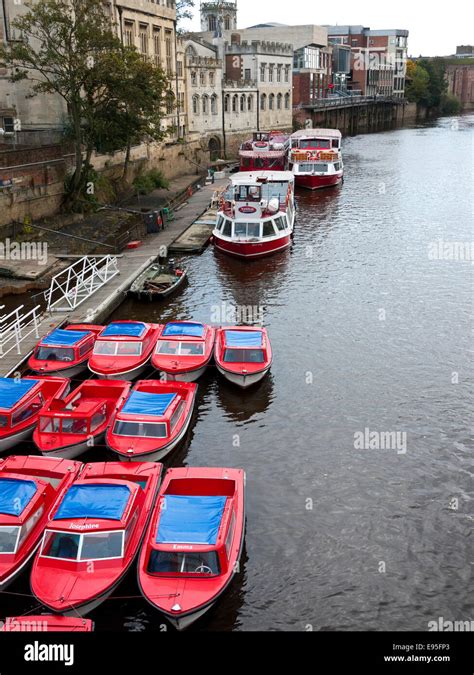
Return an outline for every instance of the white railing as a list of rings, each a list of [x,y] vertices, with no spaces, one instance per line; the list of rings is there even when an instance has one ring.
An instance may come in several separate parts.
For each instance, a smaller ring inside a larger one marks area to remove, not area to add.
[[[0,317],[0,360],[16,348],[18,354],[21,354],[21,342],[34,333],[39,340],[39,334],[38,329],[40,322],[40,314],[41,308],[39,305],[25,314],[21,313],[25,305],[21,305],[11,313]],[[3,305],[0,309],[4,309]]]
[[[119,273],[117,257],[108,255],[100,258],[84,256],[52,279],[50,287],[45,293],[45,297],[47,304],[47,310],[61,312],[74,310],[82,303]]]

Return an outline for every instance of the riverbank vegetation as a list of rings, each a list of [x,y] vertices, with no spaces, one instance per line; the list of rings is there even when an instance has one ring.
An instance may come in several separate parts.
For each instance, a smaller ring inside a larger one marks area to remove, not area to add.
[[[405,93],[408,100],[426,108],[430,112],[438,112],[442,114],[452,115],[457,114],[461,111],[461,102],[454,96],[447,92],[446,67],[446,60],[442,58],[421,58],[416,60],[408,60],[407,64],[406,85]]]

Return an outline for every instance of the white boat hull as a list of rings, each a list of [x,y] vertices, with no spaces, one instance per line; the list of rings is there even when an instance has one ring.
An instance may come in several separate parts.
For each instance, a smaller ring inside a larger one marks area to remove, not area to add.
[[[146,363],[142,365],[129,371],[119,372],[112,374],[104,374],[97,372],[93,370],[89,367],[91,371],[101,379],[112,380],[121,380],[130,381],[136,379],[146,368],[148,364]]]
[[[11,435],[0,440],[0,453],[6,451],[20,443],[22,441],[30,438],[36,425],[36,424],[16,434]]]
[[[191,625],[203,616],[207,612],[212,608],[215,603],[212,603],[207,606],[193,613],[180,617],[173,617],[167,614],[165,614],[167,620],[179,631],[187,629]]]
[[[166,381],[173,381],[190,383],[195,381],[203,375],[206,370],[207,364],[202,367],[198,369],[184,373],[180,374],[175,374],[160,370],[161,373],[166,377]]]
[[[239,374],[230,372],[217,365],[218,371],[229,381],[243,388],[247,388],[257,383],[262,380],[269,371],[271,366],[270,365],[265,369],[257,373],[247,374]]]
[[[105,433],[104,431],[103,433],[93,438],[93,445],[90,445],[91,439],[72,445],[50,451],[44,451],[40,449],[41,454],[45,457],[50,457],[68,459],[73,459],[94,447],[102,444]]]

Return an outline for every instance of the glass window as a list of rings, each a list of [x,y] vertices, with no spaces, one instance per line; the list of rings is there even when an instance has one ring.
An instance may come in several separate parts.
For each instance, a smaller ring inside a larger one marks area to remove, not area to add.
[[[220,571],[217,552],[213,551],[207,552],[178,552],[159,551],[153,550],[150,556],[147,569],[148,573],[153,574],[164,574],[168,573],[175,574],[195,574],[218,575]]]
[[[241,236],[246,237],[247,235],[247,224],[242,222],[235,222],[234,229],[234,236]]]
[[[327,173],[328,171],[328,164],[326,163],[315,163],[313,167],[313,170],[316,172],[320,172]]]
[[[326,139],[301,139],[299,145],[300,149],[330,149],[331,145],[330,140]]]
[[[8,417],[3,415],[0,415],[0,428],[6,428],[8,425]]]
[[[97,341],[94,346],[93,353],[99,355],[115,355],[116,349],[116,343],[109,341]]]
[[[28,519],[24,524],[21,529],[21,533],[19,541],[20,546],[38,522],[42,515],[44,511],[44,507],[40,506]]]
[[[113,433],[122,436],[126,436],[148,438],[165,438],[168,436],[167,431],[167,427],[165,423],[129,422],[117,420],[115,423]]]
[[[24,422],[36,414],[41,409],[43,404],[43,400],[41,395],[37,395],[35,398],[12,415],[12,426],[14,426],[23,422]]]
[[[170,422],[171,430],[173,430],[180,418],[183,412],[185,407],[185,402],[181,401],[172,416]]]
[[[231,236],[231,232],[232,226],[230,221],[228,220],[226,220],[226,222],[222,231],[222,234],[225,236],[229,237]]]
[[[62,433],[77,434],[83,435],[88,433],[88,427],[87,420],[83,418],[62,418]]]
[[[9,526],[2,526],[0,529],[0,553],[13,553],[16,551],[16,547],[18,536],[20,529],[19,527]]]
[[[93,560],[113,558],[120,558],[123,554],[122,550],[124,531],[118,531],[116,532],[108,532],[88,533],[83,535],[83,543],[79,560]]]
[[[220,231],[225,221],[225,219],[221,216],[219,216],[216,227],[216,229]]]
[[[60,422],[59,418],[51,417],[40,417],[40,431],[47,433],[59,433],[60,429]]]
[[[47,531],[44,537],[41,555],[49,557],[62,559],[77,560],[80,540],[81,535],[67,532],[61,532]]]
[[[44,346],[40,346],[37,350],[35,355],[38,360],[56,361],[65,362],[69,362],[74,360],[74,350],[69,348],[60,348]]]
[[[264,355],[263,350],[259,349],[242,349],[226,348],[224,356],[224,362],[229,363],[241,363],[245,362],[258,363],[264,363]]]
[[[250,237],[259,237],[260,235],[260,223],[248,223],[247,228],[247,236]]]
[[[230,556],[232,543],[234,533],[236,517],[235,516],[235,512],[232,512],[231,520],[225,544],[227,557],[229,560]]]
[[[105,421],[106,420],[106,416],[105,411],[99,411],[94,414],[91,420],[90,428],[91,432],[93,432],[99,428]]]
[[[179,351],[179,342],[175,341],[165,341],[159,340],[157,345],[156,352],[157,353],[168,355],[178,355]]]
[[[142,347],[142,342],[124,342],[122,343],[118,343],[117,351],[117,355],[122,356],[137,356],[141,355]]]
[[[263,228],[262,235],[263,237],[267,237],[274,236],[275,234],[274,226],[272,221],[265,221],[263,224]]]
[[[275,223],[279,231],[285,230],[287,226],[286,220],[284,217],[280,217],[275,219]]]
[[[93,339],[89,339],[84,345],[79,348],[79,356],[81,357],[88,353],[93,347]]]

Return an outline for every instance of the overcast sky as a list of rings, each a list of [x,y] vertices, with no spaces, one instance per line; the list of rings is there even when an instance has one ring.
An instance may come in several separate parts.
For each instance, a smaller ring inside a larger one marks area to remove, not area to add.
[[[238,10],[238,27],[242,28],[268,21],[291,24],[357,24],[375,29],[396,28],[409,29],[408,54],[416,56],[421,54],[429,56],[454,54],[457,45],[473,43],[472,4],[464,0],[454,0],[446,4],[421,0],[339,0],[323,2],[313,2],[313,0],[237,0]],[[192,22],[183,23],[183,28],[200,31],[199,12],[200,0],[195,0],[194,18]]]

